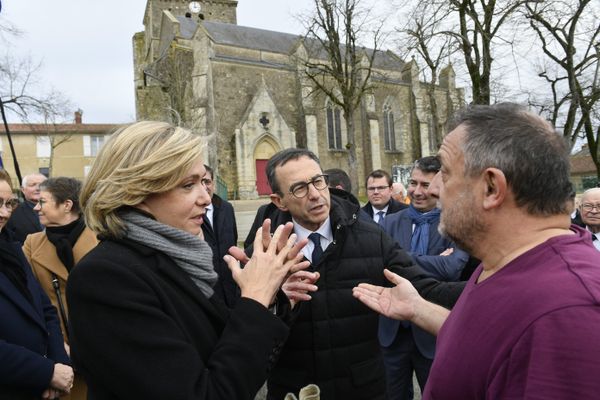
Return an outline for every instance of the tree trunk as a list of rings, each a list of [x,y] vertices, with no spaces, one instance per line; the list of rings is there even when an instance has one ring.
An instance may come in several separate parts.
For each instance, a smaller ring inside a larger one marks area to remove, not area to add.
[[[352,184],[352,192],[356,197],[358,194],[358,189],[359,185],[356,152],[355,132],[354,115],[354,110],[345,110],[345,118],[347,134],[347,142],[346,147],[348,151],[348,168],[349,176],[351,180]]]

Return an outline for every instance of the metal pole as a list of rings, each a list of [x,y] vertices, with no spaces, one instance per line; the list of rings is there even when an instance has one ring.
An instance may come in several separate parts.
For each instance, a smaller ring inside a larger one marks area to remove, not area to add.
[[[14,166],[16,175],[17,175],[18,183],[20,185],[22,181],[22,178],[17,158],[13,143],[8,124],[5,112],[4,103],[0,97],[0,111],[7,136],[13,159]]]

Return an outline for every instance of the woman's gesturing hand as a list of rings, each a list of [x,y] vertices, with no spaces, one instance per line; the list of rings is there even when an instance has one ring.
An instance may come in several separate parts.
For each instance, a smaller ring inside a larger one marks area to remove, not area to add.
[[[240,287],[242,297],[252,298],[267,307],[279,289],[283,281],[291,274],[306,268],[311,264],[307,261],[301,261],[303,256],[301,250],[306,244],[308,240],[303,240],[296,243],[296,235],[292,233],[293,226],[291,222],[278,227],[271,238],[268,234],[270,230],[270,220],[265,220],[262,227],[257,231],[254,243],[254,251],[252,257],[246,264],[244,268],[240,268],[240,263],[233,257],[228,255],[224,258],[232,272],[233,278]]]

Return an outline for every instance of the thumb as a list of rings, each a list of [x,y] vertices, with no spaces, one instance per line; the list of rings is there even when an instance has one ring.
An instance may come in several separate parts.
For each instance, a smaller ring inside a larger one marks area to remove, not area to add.
[[[394,273],[387,269],[384,269],[384,274],[387,279],[392,283],[395,285],[397,285],[401,282],[402,278],[398,275]]]
[[[223,258],[224,260],[227,264],[232,273],[232,276],[235,277],[241,272],[240,263],[240,262],[233,257],[229,255],[225,255]]]

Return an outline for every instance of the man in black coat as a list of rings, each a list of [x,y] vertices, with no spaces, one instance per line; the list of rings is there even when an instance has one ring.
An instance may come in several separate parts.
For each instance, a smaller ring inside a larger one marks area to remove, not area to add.
[[[367,177],[366,184],[367,196],[369,201],[362,209],[373,221],[381,225],[386,216],[407,208],[407,205],[399,202],[392,198],[392,178],[386,171],[379,169],[370,173]]]
[[[43,226],[40,222],[39,217],[37,212],[33,210],[40,198],[40,184],[47,179],[44,175],[37,173],[33,173],[23,177],[21,190],[24,196],[24,200],[13,213],[7,224],[6,229],[10,230],[14,238],[23,245],[28,234],[39,232],[43,230]]]
[[[267,166],[267,174],[273,193],[270,198],[277,209],[271,210],[272,228],[289,221],[294,221],[294,232],[300,240],[308,237],[311,241],[303,249],[304,256],[312,263],[311,270],[292,275],[284,285],[284,290],[294,304],[294,318],[289,337],[268,382],[268,399],[281,399],[289,392],[298,392],[300,388],[310,383],[316,383],[321,389],[322,398],[330,400],[386,399],[384,366],[377,339],[378,317],[352,297],[352,288],[363,281],[384,283],[383,269],[389,268],[414,282],[424,296],[450,307],[457,299],[464,285],[440,283],[426,276],[420,268],[412,265],[409,257],[387,234],[372,223],[358,218],[360,205],[352,195],[341,190],[329,189],[317,158],[311,151],[300,149],[286,149],[273,156]]]
[[[213,252],[213,264],[219,277],[218,281],[214,288],[216,296],[220,297],[228,307],[233,308],[239,296],[239,289],[232,277],[231,272],[223,258],[228,252],[229,248],[237,245],[238,236],[234,210],[231,204],[214,193],[214,172],[209,166],[205,165],[206,173],[203,178],[202,182],[211,198],[211,205],[206,208],[206,213],[203,217],[202,229],[205,241],[209,244]]]

